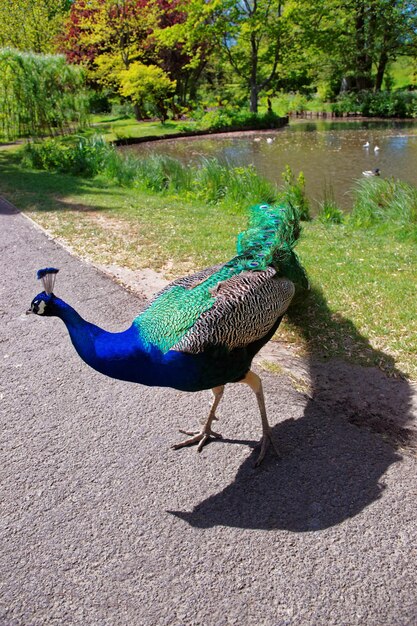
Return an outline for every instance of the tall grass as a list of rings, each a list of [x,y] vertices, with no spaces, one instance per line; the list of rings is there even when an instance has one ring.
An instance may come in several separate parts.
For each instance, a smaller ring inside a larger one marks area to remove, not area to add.
[[[349,222],[356,227],[365,228],[379,226],[380,230],[401,233],[404,237],[411,236],[417,239],[417,188],[401,180],[372,178],[358,181],[354,194],[354,203]]]
[[[91,177],[99,174],[121,186],[135,188],[153,193],[180,194],[185,197],[199,199],[211,204],[216,204],[222,201],[246,206],[251,203],[276,201],[280,196],[278,189],[271,183],[259,176],[253,166],[245,167],[231,167],[221,163],[215,159],[202,159],[200,163],[193,165],[187,165],[174,158],[159,155],[143,158],[119,152],[100,137],[89,138],[79,137],[74,141],[68,142],[52,139],[37,143],[30,143],[25,146],[22,157],[24,165],[40,169],[64,172]]]
[[[318,219],[323,223],[342,224],[344,220],[344,216],[343,213],[338,206],[334,195],[334,191],[332,185],[325,184],[323,200],[320,203],[320,209],[318,215]]]
[[[96,175],[105,168],[112,150],[108,144],[100,136],[95,136],[89,139],[82,137],[74,137],[69,143],[55,139],[47,139],[39,143],[30,142],[24,146],[22,160],[24,165],[38,169],[56,171],[89,177]]]
[[[299,215],[301,220],[308,221],[311,219],[310,208],[310,204],[305,191],[305,178],[303,172],[300,172],[296,179],[290,167],[287,165],[282,175],[282,178],[284,182],[282,193],[282,199],[295,207]]]

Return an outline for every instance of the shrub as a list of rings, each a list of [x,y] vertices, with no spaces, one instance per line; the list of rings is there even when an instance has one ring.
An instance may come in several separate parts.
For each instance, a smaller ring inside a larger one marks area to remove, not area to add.
[[[110,113],[112,108],[111,101],[110,103],[109,93],[102,91],[90,90],[87,94],[88,112],[95,114]]]
[[[171,80],[167,74],[160,68],[154,65],[145,65],[137,61],[131,64],[129,68],[120,72],[120,81],[121,85],[120,92],[124,97],[130,98],[137,107],[141,118],[145,117],[148,111],[155,113],[163,123],[168,117],[168,103],[174,95],[176,85],[176,81]]]
[[[246,110],[236,108],[229,105],[213,109],[208,111],[203,114],[199,113],[197,117],[198,122],[197,127],[201,129],[217,130],[250,129],[257,130],[277,128],[281,127],[283,123],[283,119],[271,111],[262,114],[252,113]]]
[[[112,101],[111,112],[112,116],[127,119],[135,116],[133,103],[127,100],[120,101],[120,99],[116,99]]]
[[[96,175],[105,168],[110,154],[113,148],[107,144],[103,138],[98,136],[95,136],[90,139],[79,137],[74,141],[67,143],[61,140],[55,139],[51,139],[38,143],[29,143],[24,147],[22,160],[25,165],[39,169],[52,170],[90,177]]]
[[[395,117],[406,118],[415,117],[417,110],[417,94],[409,91],[399,91],[391,92],[387,91],[377,92],[362,91],[364,92],[342,94],[332,105],[332,111],[337,115],[352,113],[358,113],[366,117]]]

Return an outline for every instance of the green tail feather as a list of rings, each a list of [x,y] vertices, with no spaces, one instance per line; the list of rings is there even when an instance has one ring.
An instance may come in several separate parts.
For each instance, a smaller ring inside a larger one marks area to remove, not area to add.
[[[298,214],[290,204],[280,206],[258,205],[252,208],[250,214],[249,228],[238,236],[237,247],[238,255],[223,265],[204,280],[190,289],[185,285],[174,285],[169,289],[162,292],[134,322],[137,326],[145,345],[153,345],[165,352],[178,342],[193,325],[200,315],[211,308],[215,299],[211,291],[218,283],[244,271],[261,271],[272,265],[280,276],[288,278],[295,284],[296,291],[295,298],[308,289],[308,281],[304,270],[293,248],[300,234],[300,230]]]
[[[250,209],[249,228],[238,236],[237,246],[238,256],[230,262],[240,266],[240,270],[263,270],[272,265],[276,270],[279,276],[287,277],[295,284],[296,292],[295,302],[309,287],[307,276],[296,254],[293,249],[301,233],[299,215],[296,209],[289,203],[281,206],[257,205]]]
[[[289,204],[275,207],[263,204],[254,206],[250,209],[249,228],[238,236],[237,251],[243,262],[247,262],[251,269],[265,270],[269,265],[279,265],[279,260],[284,258],[290,254],[300,234],[299,218],[295,209]]]

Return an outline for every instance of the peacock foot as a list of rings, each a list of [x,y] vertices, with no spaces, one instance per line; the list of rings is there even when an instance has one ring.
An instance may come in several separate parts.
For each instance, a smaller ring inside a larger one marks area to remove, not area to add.
[[[280,453],[277,448],[273,440],[270,430],[268,432],[263,434],[260,443],[261,450],[259,455],[253,467],[258,467],[262,462],[269,447],[271,445],[277,457],[281,457]]]
[[[192,445],[198,443],[197,451],[200,452],[204,446],[209,440],[211,437],[221,439],[222,435],[213,431],[211,428],[205,425],[200,432],[193,432],[182,430],[179,431],[184,434],[189,436],[189,438],[179,443],[172,446],[173,449],[179,449],[183,447]]]

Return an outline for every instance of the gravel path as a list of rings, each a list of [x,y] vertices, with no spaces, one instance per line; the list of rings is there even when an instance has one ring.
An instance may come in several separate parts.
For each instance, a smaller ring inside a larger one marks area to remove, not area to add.
[[[84,365],[73,350],[62,322],[23,314],[40,288],[35,279],[35,270],[48,264],[61,268],[55,291],[88,319],[113,331],[127,327],[142,304],[140,300],[91,266],[72,256],[3,201],[0,208],[0,242],[3,265],[0,312],[1,413],[0,626],[221,626],[231,624],[261,626],[374,626],[416,624],[417,461],[407,448],[415,417],[413,388],[404,381],[389,381],[376,371],[339,365],[311,365],[312,398],[294,389],[287,377],[263,373],[267,407],[283,455],[280,460],[270,455],[258,470],[252,468],[261,427],[254,398],[244,386],[229,386],[220,409],[218,427],[226,439],[210,444],[200,455],[192,448],[174,452],[169,446],[180,438],[178,427],[192,426],[207,413],[207,394],[184,394],[173,390],[153,389],[107,379]],[[384,437],[398,444],[396,450]]]

